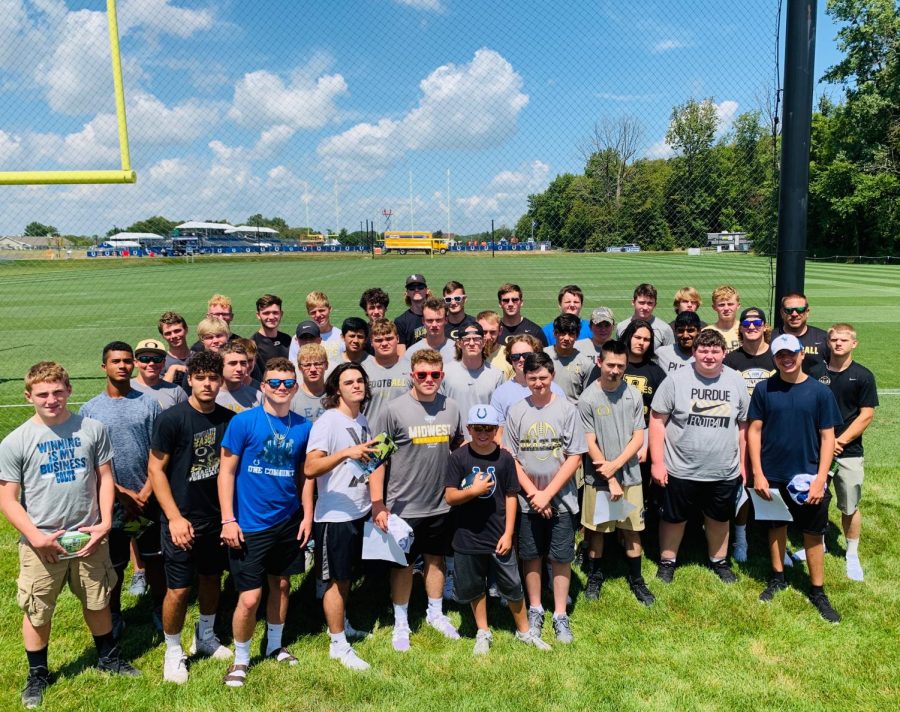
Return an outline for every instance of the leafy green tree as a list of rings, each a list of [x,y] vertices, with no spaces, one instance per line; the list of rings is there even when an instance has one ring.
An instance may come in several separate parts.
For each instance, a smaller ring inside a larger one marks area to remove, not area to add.
[[[30,237],[43,237],[49,235],[58,235],[58,230],[55,226],[43,224],[39,222],[31,222],[25,227],[23,235]]]
[[[162,216],[154,216],[134,223],[126,229],[129,232],[139,232],[150,233],[159,235],[168,236],[179,222],[170,220]]]
[[[568,189],[575,179],[574,175],[567,173],[558,176],[551,182],[543,193],[529,195],[529,212],[537,222],[535,229],[535,240],[559,243],[558,236],[565,223],[573,201]]]

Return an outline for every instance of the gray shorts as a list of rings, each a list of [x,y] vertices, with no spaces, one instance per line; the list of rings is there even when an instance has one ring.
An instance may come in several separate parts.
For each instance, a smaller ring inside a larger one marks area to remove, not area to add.
[[[519,554],[521,559],[526,561],[540,559],[546,556],[551,561],[562,563],[571,563],[574,559],[575,532],[578,525],[578,517],[566,511],[561,511],[549,519],[532,512],[523,514],[520,519],[519,530]]]
[[[843,514],[848,516],[855,513],[861,500],[863,479],[864,479],[864,457],[839,457],[834,459],[838,465],[838,469],[832,480],[834,486],[838,509]]]
[[[523,600],[524,596],[515,549],[501,558],[495,553],[469,554],[456,552],[454,556],[454,570],[456,598],[459,603],[470,603],[485,595],[487,577],[493,572],[496,584],[502,596],[511,601]]]

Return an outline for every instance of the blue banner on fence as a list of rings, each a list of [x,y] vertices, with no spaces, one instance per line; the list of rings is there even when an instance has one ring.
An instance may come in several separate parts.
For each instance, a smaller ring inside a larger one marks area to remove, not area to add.
[[[218,255],[300,253],[368,253],[371,249],[366,246],[324,245],[311,246],[289,245],[254,245],[238,246],[231,245],[227,246],[203,246],[187,254]],[[158,250],[142,248],[93,248],[86,253],[88,258],[113,257],[126,257],[183,256],[185,252],[174,253],[171,248],[163,248]],[[538,251],[541,246],[534,243],[487,243],[457,244],[449,248],[450,252],[527,251]]]

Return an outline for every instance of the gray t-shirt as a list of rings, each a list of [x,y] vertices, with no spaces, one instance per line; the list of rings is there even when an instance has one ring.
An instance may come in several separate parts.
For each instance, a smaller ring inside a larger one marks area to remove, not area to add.
[[[147,386],[136,379],[131,379],[131,388],[148,395],[157,401],[163,411],[164,410],[188,399],[188,397],[184,389],[177,385],[166,381],[161,381],[154,387]]]
[[[384,431],[383,420],[386,413],[388,404],[395,399],[408,393],[412,387],[409,362],[403,358],[399,359],[392,367],[383,367],[373,358],[366,361],[364,369],[369,380],[371,399],[366,408],[365,413],[372,433],[376,435]]]
[[[448,337],[440,348],[436,349],[442,357],[445,367],[455,359],[455,342]],[[433,348],[427,344],[426,339],[422,339],[409,347],[403,355],[408,361],[415,352]]]
[[[456,401],[462,417],[466,418],[471,406],[478,404],[488,404],[495,390],[506,381],[502,371],[492,368],[486,364],[475,370],[468,369],[459,361],[454,360],[444,366],[444,378],[441,385],[440,392]]]
[[[495,391],[491,399],[490,403],[499,413],[504,421],[507,417],[510,408],[515,404],[531,395],[531,391],[527,386],[520,384],[514,380],[509,380],[500,385]],[[556,395],[566,398],[566,395],[562,388],[554,381],[551,385],[551,389]]]
[[[585,389],[577,404],[585,433],[595,433],[598,445],[607,461],[616,458],[625,448],[633,436],[635,430],[644,430],[643,405],[642,395],[636,388],[623,381],[615,391],[608,392],[596,381]],[[616,474],[619,483],[625,486],[640,485],[642,480],[638,458],[635,454]],[[588,454],[584,461],[585,482],[606,490],[608,486],[605,481],[594,482],[595,469]]]
[[[589,375],[595,364],[594,357],[576,349],[572,354],[562,357],[557,354],[555,347],[550,346],[544,350],[554,363],[554,382],[560,386],[571,403],[577,403],[579,397],[586,387]]]
[[[315,478],[317,495],[314,518],[316,522],[345,522],[365,517],[372,508],[367,481],[357,461],[348,458],[327,473]],[[371,439],[365,415],[359,414],[355,420],[350,418],[335,407],[324,412],[311,428],[306,452],[317,450],[329,455]]]
[[[430,403],[419,402],[408,393],[389,403],[384,420],[384,429],[397,445],[399,450],[390,459],[385,498],[387,507],[393,513],[405,518],[420,518],[448,512],[450,508],[444,498],[444,478],[452,444],[462,438],[462,427],[459,409],[454,401],[440,394]]]
[[[61,529],[72,531],[84,526],[93,526],[100,521],[97,468],[112,459],[112,445],[105,427],[98,421],[72,414],[63,424],[48,426],[29,419],[6,437],[0,444],[0,480],[20,483],[22,503],[36,527],[44,533],[51,533]]]
[[[546,489],[568,456],[584,454],[587,450],[583,427],[578,411],[564,396],[557,394],[549,404],[540,408],[533,406],[531,396],[510,407],[506,420],[503,437],[504,446],[521,465],[526,474],[538,490]],[[565,511],[576,515],[579,510],[576,484],[573,476],[553,498],[551,506],[561,512]],[[522,513],[531,511],[530,504],[520,495],[520,506]]]
[[[216,403],[236,413],[242,412],[263,403],[263,395],[260,389],[254,385],[248,384],[244,384],[234,391],[230,391],[223,385],[218,394],[215,400]]]
[[[684,479],[700,481],[715,481],[732,479],[740,475],[738,424],[747,420],[749,398],[744,380],[739,373],[725,366],[720,375],[710,379],[702,377],[692,367],[680,369],[670,374],[657,389],[651,405],[652,411],[669,416],[665,431],[664,462],[669,474]]]
[[[686,355],[674,344],[669,344],[661,347],[655,350],[655,355],[657,363],[664,372],[669,373],[682,368],[694,362],[694,357],[692,351]]]
[[[669,324],[652,314],[649,320],[654,336],[654,350],[658,349],[661,345],[672,344],[675,342],[674,332]],[[617,337],[620,337],[634,317],[629,317],[617,325],[616,332]]]
[[[290,410],[302,416],[311,422],[315,422],[326,410],[322,405],[321,400],[324,396],[324,392],[318,396],[311,395],[306,392],[301,384],[293,398],[290,405]]]
[[[594,360],[601,351],[601,347],[596,346],[592,340],[588,338],[589,339],[577,339],[573,347],[582,353],[586,354]]]

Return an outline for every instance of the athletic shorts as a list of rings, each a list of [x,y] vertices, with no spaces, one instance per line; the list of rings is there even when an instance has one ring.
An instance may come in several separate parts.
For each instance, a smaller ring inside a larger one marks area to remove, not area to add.
[[[452,543],[453,531],[451,517],[448,513],[419,518],[404,519],[413,530],[414,538],[410,551],[407,556],[408,562],[411,566],[418,555],[423,554],[438,556],[447,556],[452,555]]]
[[[735,515],[735,510],[739,489],[743,486],[740,476],[729,480],[705,481],[688,480],[669,475],[666,486],[661,489],[661,517],[665,522],[680,523],[687,521],[693,513],[698,511],[713,520],[720,522],[729,522]]]
[[[848,516],[855,513],[861,500],[863,479],[864,479],[864,457],[841,457],[834,460],[838,465],[838,470],[832,479],[834,486],[838,509],[843,514]]]
[[[779,484],[771,483],[777,487],[793,518],[793,522],[804,534],[819,535],[824,535],[829,524],[828,510],[832,497],[831,491],[827,486],[822,500],[818,505],[797,504],[790,496],[787,490],[787,483]],[[769,528],[778,528],[789,525],[789,522],[769,521]]]
[[[113,528],[110,532],[109,538],[110,546],[110,557],[114,567],[124,569],[129,563],[131,556],[130,545],[133,537],[138,550],[142,558],[151,558],[162,555],[161,536],[161,530],[159,522],[154,522],[146,529],[135,537],[121,529]]]
[[[643,531],[645,527],[644,518],[644,509],[643,488],[642,484],[623,486],[625,500],[636,508],[631,510],[624,520],[593,524],[594,514],[599,491],[605,491],[587,484],[584,489],[583,504],[581,511],[581,524],[588,530],[601,533],[610,533],[617,529],[633,531]]]
[[[109,605],[110,595],[117,581],[117,576],[110,560],[108,540],[104,540],[90,556],[82,558],[77,557],[52,563],[44,563],[28,543],[20,542],[18,548],[20,568],[17,583],[17,603],[34,627],[39,627],[50,623],[62,588],[66,583],[85,609],[95,611],[103,610]]]
[[[186,550],[176,546],[172,541],[167,522],[161,522],[161,538],[166,584],[169,589],[183,589],[192,587],[196,576],[220,576],[228,565],[227,547],[222,542],[218,530],[195,535],[190,549]]]
[[[470,603],[485,595],[487,578],[491,576],[503,597],[511,601],[521,601],[524,596],[515,549],[502,557],[493,552],[473,554],[456,552],[454,556],[454,572],[456,601],[462,604]]]
[[[536,560],[546,556],[549,560],[561,563],[571,563],[574,559],[575,532],[578,525],[578,517],[566,511],[562,511],[550,518],[545,518],[539,514],[532,512],[524,513],[520,518],[518,545],[519,555],[522,560]]]
[[[244,543],[240,549],[228,548],[229,568],[234,581],[235,589],[240,592],[262,588],[267,576],[289,576],[301,573],[305,570],[305,555],[299,544],[297,537],[301,518],[299,513],[284,522],[267,529],[256,532],[244,532]]]
[[[314,522],[315,560],[316,577],[324,581],[352,581],[354,568],[360,565],[362,554],[363,528],[368,516],[356,520],[340,522]]]

